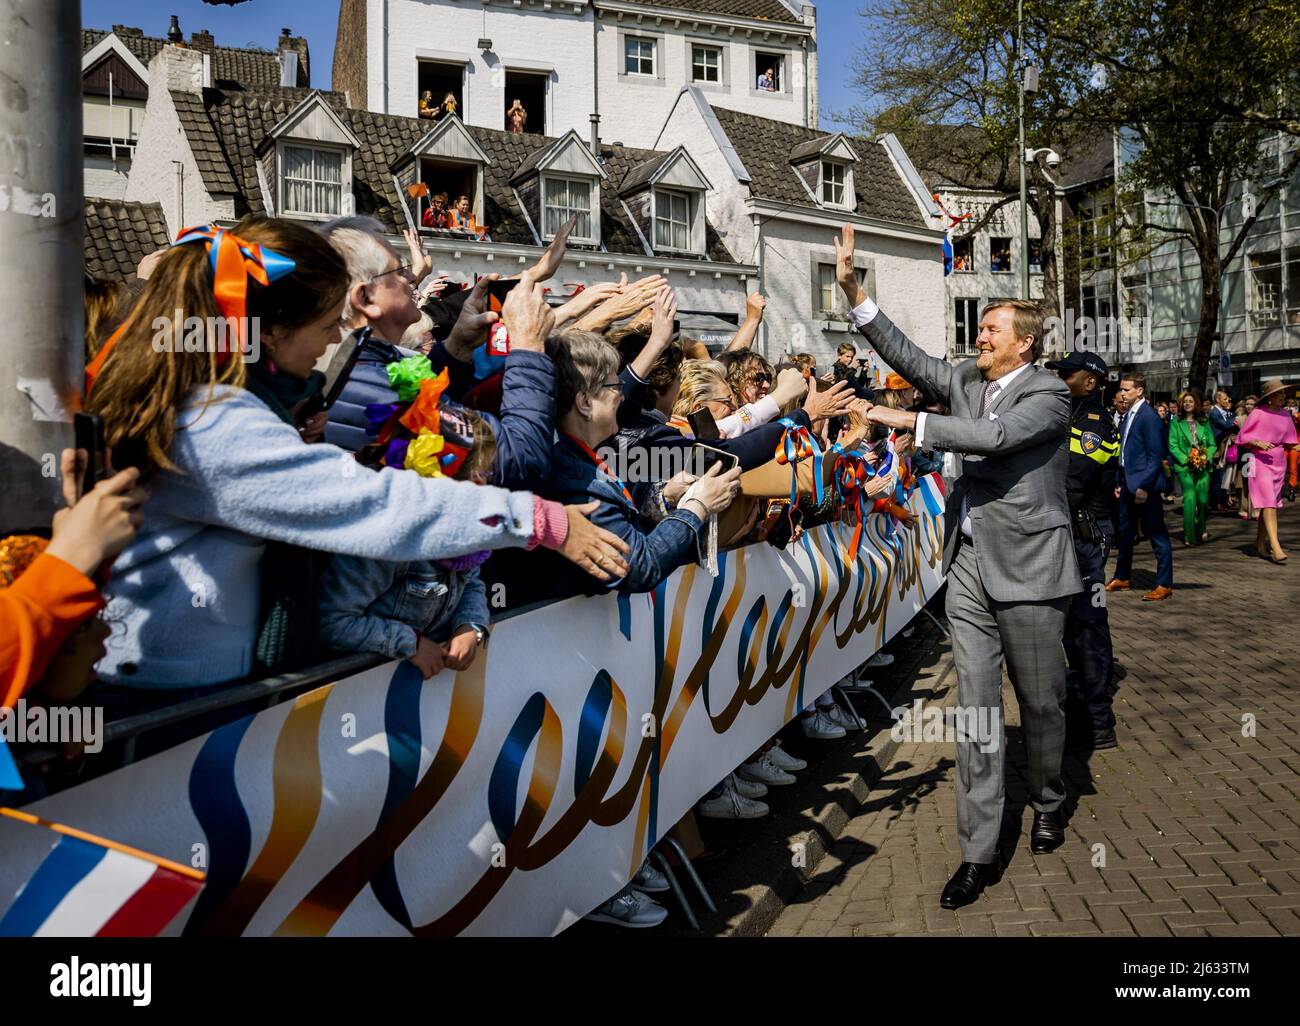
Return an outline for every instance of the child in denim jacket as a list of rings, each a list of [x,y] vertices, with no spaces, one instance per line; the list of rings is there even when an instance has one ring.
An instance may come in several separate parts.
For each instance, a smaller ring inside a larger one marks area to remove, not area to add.
[[[449,559],[390,562],[347,556],[334,556],[322,581],[321,634],[323,643],[339,650],[375,652],[393,658],[408,658],[427,681],[444,669],[465,670],[473,663],[479,645],[486,641],[490,616],[479,566],[489,555],[486,551]],[[429,426],[419,427],[418,409],[410,409],[401,422],[415,424],[416,429],[398,431],[356,454],[361,463],[408,468],[426,476],[446,476],[483,483],[491,471],[496,443],[492,429],[482,417],[458,404],[444,403],[438,407],[436,394],[426,410],[438,409]],[[403,407],[399,405],[373,409],[373,416],[395,422]]]

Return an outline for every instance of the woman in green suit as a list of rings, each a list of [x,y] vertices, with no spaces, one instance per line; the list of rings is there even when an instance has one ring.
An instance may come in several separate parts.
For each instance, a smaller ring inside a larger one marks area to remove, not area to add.
[[[1190,546],[1209,539],[1206,524],[1209,502],[1209,485],[1216,447],[1211,426],[1202,409],[1203,405],[1200,393],[1190,388],[1179,399],[1178,416],[1171,421],[1169,431],[1169,448],[1175,473],[1180,483],[1183,499],[1184,544]]]

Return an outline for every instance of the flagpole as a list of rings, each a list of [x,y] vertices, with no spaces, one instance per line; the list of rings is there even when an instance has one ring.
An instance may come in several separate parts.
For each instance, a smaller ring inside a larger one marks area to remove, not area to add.
[[[196,869],[90,833],[40,818],[32,814],[6,807],[0,807],[0,816],[7,817],[30,825],[41,826],[58,833],[95,844],[149,862],[178,874],[201,882],[206,879],[206,874]]]

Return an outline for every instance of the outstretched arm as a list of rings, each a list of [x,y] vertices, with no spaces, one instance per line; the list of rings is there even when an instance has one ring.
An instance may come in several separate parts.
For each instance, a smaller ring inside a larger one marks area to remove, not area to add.
[[[835,238],[838,283],[848,302],[854,324],[885,361],[908,380],[933,397],[951,406],[950,392],[954,367],[944,360],[929,355],[913,343],[881,313],[862,288],[853,267],[854,228],[845,224],[840,237]]]
[[[925,414],[924,429],[924,445],[956,453],[987,456],[1009,454],[1054,439],[1063,440],[1069,424],[1069,394],[1063,385],[1058,388],[1045,389],[1025,395],[1007,412],[995,418],[970,418]],[[901,431],[914,431],[918,414],[874,405],[867,414],[868,421]]]

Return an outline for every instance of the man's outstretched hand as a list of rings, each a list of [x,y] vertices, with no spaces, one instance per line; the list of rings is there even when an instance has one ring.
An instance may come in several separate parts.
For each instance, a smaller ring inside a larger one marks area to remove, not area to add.
[[[834,239],[836,255],[836,273],[837,281],[849,304],[849,309],[854,309],[864,301],[867,297],[858,280],[853,263],[855,240],[854,228],[847,224],[842,227],[840,236]]]

